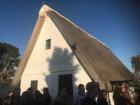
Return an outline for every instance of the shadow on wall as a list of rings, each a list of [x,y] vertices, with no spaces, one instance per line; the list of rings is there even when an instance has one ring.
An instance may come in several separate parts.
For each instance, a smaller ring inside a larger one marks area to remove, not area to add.
[[[74,57],[73,53],[69,53],[68,49],[64,48],[64,49],[56,47],[55,46],[54,51],[51,58],[47,59],[47,63],[49,64],[49,68],[46,70],[49,70],[49,75],[46,76],[45,80],[47,84],[51,94],[55,97],[55,96],[59,95],[60,92],[62,88],[67,88],[68,92],[73,96],[73,89],[76,88],[75,81],[76,83],[76,78],[74,74],[75,72],[76,74],[79,65],[78,64],[74,64]]]

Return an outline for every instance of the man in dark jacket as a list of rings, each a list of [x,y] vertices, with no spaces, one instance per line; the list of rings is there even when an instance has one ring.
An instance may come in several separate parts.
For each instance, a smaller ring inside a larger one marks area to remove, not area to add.
[[[82,105],[97,105],[96,97],[98,96],[99,90],[100,92],[99,85],[97,83],[93,82],[90,82],[86,84],[87,95],[86,96],[82,103]]]
[[[51,96],[50,96],[48,88],[43,88],[43,95],[41,97],[40,101],[41,105],[49,105],[51,101]]]
[[[33,92],[32,88],[28,88],[27,91],[23,92],[22,96],[21,97],[21,105],[34,105],[34,99]]]

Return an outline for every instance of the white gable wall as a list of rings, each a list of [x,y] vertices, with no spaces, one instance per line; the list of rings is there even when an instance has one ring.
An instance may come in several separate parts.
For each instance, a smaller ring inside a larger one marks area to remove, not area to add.
[[[85,72],[83,68],[80,64],[77,59],[72,53],[71,49],[59,31],[52,21],[49,17],[47,17],[44,23],[39,36],[36,43],[31,55],[27,64],[24,72],[21,79],[21,92],[25,91],[30,85],[31,80],[38,80],[38,90],[42,91],[43,87],[48,87],[51,95],[54,96],[56,96],[58,91],[58,75],[63,74],[73,74],[73,90],[75,94],[77,92],[76,87],[77,85],[81,83],[85,84],[90,81],[91,81],[87,74]],[[51,39],[51,49],[47,49],[45,48],[46,42],[47,39]]]

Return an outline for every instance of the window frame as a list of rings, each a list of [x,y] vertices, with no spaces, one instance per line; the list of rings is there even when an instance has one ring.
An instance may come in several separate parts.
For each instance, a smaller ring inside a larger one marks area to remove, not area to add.
[[[31,80],[30,85],[31,88],[35,90],[38,89],[38,80]]]
[[[51,39],[47,39],[45,43],[45,48],[47,49],[51,49]]]

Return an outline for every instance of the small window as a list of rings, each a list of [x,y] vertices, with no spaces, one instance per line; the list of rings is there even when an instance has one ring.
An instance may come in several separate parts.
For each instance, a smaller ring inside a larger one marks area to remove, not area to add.
[[[46,40],[46,49],[50,49],[51,47],[51,39],[47,39],[49,40]]]
[[[33,90],[37,90],[38,82],[37,80],[32,80],[31,83],[31,87]]]

